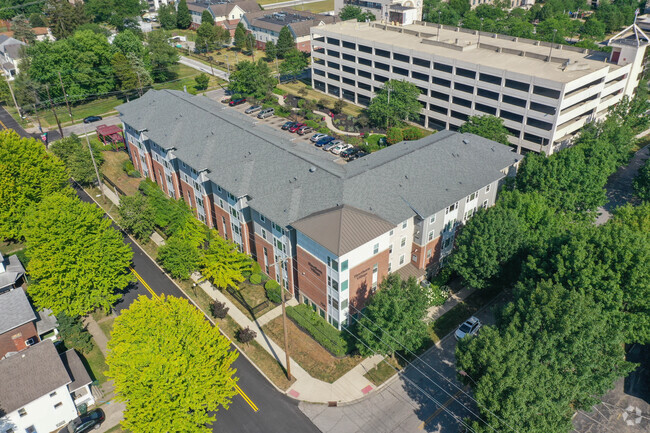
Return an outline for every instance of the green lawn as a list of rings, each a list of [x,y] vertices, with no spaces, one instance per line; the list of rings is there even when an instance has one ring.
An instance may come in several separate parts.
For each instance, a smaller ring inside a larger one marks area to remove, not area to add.
[[[100,385],[104,383],[108,380],[104,373],[108,370],[108,366],[106,365],[104,356],[100,350],[97,346],[93,340],[93,350],[87,354],[81,354],[82,361],[91,374],[91,378],[99,382]]]
[[[112,330],[113,325],[115,318],[111,317],[104,320],[98,323],[98,324],[102,331],[106,336],[106,337],[110,339],[110,334]]]
[[[386,358],[377,365],[377,366],[369,370],[364,376],[368,380],[376,386],[379,386],[403,368],[397,361],[390,358]]]
[[[319,13],[333,11],[334,9],[334,0],[326,0],[318,2],[310,3],[293,6],[296,9],[301,10],[305,10],[310,11],[314,13]]]

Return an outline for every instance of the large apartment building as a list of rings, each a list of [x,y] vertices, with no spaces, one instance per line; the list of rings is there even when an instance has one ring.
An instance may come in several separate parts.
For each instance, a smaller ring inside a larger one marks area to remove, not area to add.
[[[254,258],[265,273],[289,290],[302,302],[309,304],[338,329],[347,322],[348,314],[356,312],[390,271],[405,277],[423,278],[428,270],[434,271],[452,249],[456,228],[480,209],[494,205],[500,181],[514,174],[521,157],[512,148],[474,135],[443,131],[416,141],[402,142],[346,164],[336,163],[332,155],[305,143],[289,140],[282,132],[259,123],[254,119],[202,96],[192,96],[182,92],[151,90],[141,98],[118,107],[123,123],[129,151],[135,167],[146,177],[154,181],[171,197],[184,199],[194,210],[197,217]]]
[[[521,149],[550,154],[569,143],[572,136],[587,123],[604,116],[608,108],[619,102],[626,95],[631,97],[638,83],[648,39],[642,32],[640,38],[619,38],[610,40],[611,54],[509,36],[421,22],[405,26],[395,26],[377,23],[346,22],[312,28],[312,84],[315,89],[366,107],[385,81],[394,79],[412,82],[419,88],[422,107],[419,123],[427,128],[455,130],[472,115],[494,115],[502,118],[510,134],[511,143]]]

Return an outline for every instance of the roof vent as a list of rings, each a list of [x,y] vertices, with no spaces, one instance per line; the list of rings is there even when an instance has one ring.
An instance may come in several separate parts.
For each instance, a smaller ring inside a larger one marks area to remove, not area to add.
[[[408,179],[408,175],[405,175],[405,179]]]
[[[293,180],[296,181],[297,181],[297,177],[294,176]]]
[[[467,145],[468,143],[469,145],[469,141],[465,138],[463,138],[462,142]]]
[[[311,167],[310,165],[309,171],[312,173],[316,171],[316,167],[312,165]]]

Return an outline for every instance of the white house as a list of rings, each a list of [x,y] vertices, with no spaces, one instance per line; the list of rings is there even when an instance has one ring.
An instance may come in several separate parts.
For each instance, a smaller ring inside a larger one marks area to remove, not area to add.
[[[0,62],[4,73],[7,77],[7,79],[11,80],[19,73],[18,64],[22,54],[22,47],[27,45],[23,42],[5,35],[0,35]]]
[[[75,351],[68,351],[60,356],[51,340],[46,340],[1,361],[0,362],[0,407],[4,416],[0,417],[0,433],[12,432],[41,433],[52,432],[62,427],[77,417],[77,410],[73,396],[79,401],[85,400],[82,394],[75,392],[89,386],[89,376]],[[88,403],[93,404],[95,400],[88,399]],[[77,388],[74,392],[71,388]]]

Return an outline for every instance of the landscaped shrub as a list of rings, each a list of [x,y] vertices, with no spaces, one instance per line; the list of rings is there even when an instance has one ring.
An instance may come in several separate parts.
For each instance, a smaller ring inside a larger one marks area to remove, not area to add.
[[[214,301],[212,305],[212,312],[213,316],[220,319],[224,319],[226,317],[229,310],[229,307],[226,306],[226,304],[218,301]]]
[[[252,265],[251,271],[253,274],[257,274],[261,273],[261,268],[258,262],[254,261]]]
[[[275,94],[279,95],[283,95],[287,94],[287,92],[283,90],[276,87],[277,88],[274,88],[272,92]]]
[[[131,177],[138,178],[141,176],[139,172],[135,169],[133,164],[130,160],[126,160],[123,165],[123,169],[127,175],[127,176]]]
[[[248,344],[251,341],[257,336],[256,332],[252,330],[248,327],[245,328],[238,331],[237,336],[238,341],[239,341],[244,344]]]
[[[277,106],[275,109],[275,115],[279,116],[280,117],[287,117],[291,114],[291,110],[287,108],[281,106]]]
[[[329,324],[317,313],[312,310],[308,305],[302,304],[294,307],[290,306],[286,308],[286,313],[294,322],[308,333],[320,344],[334,355],[342,357],[348,352],[348,345],[341,332]]]
[[[260,284],[261,282],[261,276],[259,273],[255,273],[250,276],[249,280],[251,284]]]
[[[282,302],[282,294],[280,285],[274,280],[269,279],[265,284],[266,295],[268,299],[272,302],[277,304]]]
[[[411,127],[407,127],[402,130],[403,138],[405,140],[417,140],[421,138],[422,138],[422,132],[418,128],[414,126],[409,126]]]
[[[404,140],[404,138],[401,128],[392,127],[387,130],[386,138],[389,145],[392,145]]]

